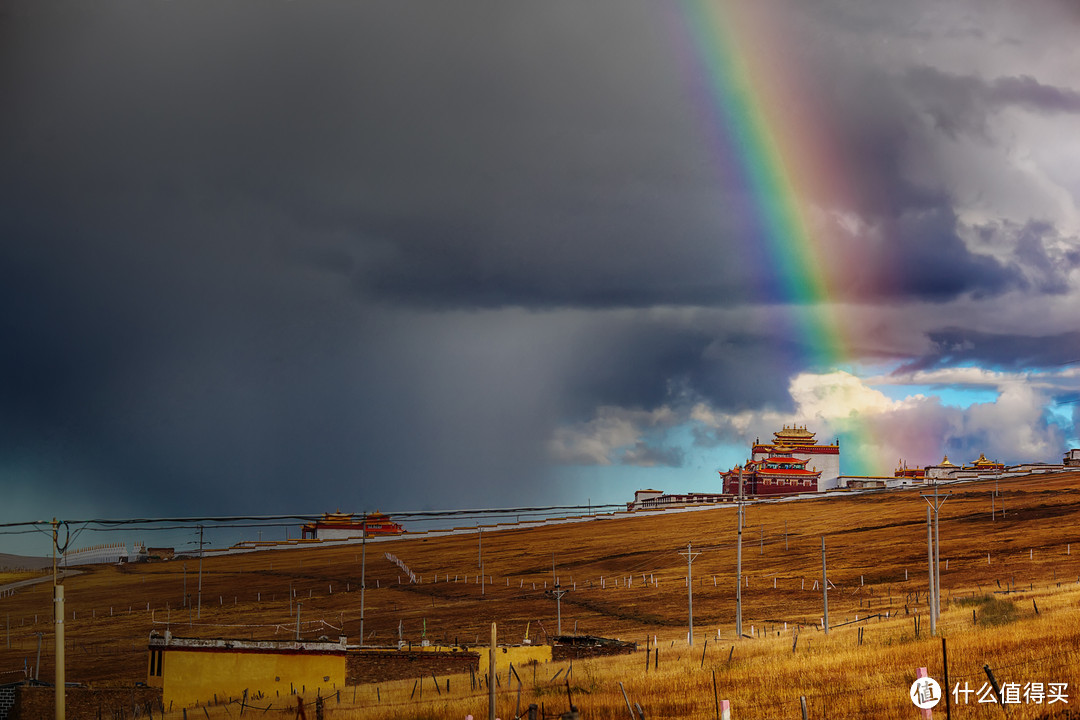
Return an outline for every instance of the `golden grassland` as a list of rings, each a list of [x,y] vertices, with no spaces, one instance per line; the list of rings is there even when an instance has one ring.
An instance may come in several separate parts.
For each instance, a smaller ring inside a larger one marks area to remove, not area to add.
[[[914,490],[749,506],[743,548],[745,632],[755,631],[755,639],[734,639],[735,512],[730,508],[614,518],[483,533],[484,594],[477,583],[478,533],[445,537],[406,537],[367,545],[366,640],[374,644],[396,641],[400,621],[406,641],[449,642],[479,644],[496,621],[503,642],[555,633],[555,602],[549,595],[553,556],[562,588],[573,588],[562,600],[563,630],[660,644],[659,668],[645,672],[645,654],[574,662],[569,691],[587,719],[628,716],[618,681],[650,717],[714,717],[713,671],[719,697],[733,701],[733,717],[799,717],[799,695],[806,695],[811,717],[915,717],[906,692],[920,666],[942,681],[940,639],[927,637],[925,503]],[[987,662],[1002,682],[1066,682],[1075,689],[1080,647],[1080,475],[1001,480],[1005,518],[990,519],[992,481],[953,486],[940,520],[944,612],[940,633],[948,639],[950,680],[981,688]],[[146,638],[153,629],[194,637],[290,638],[296,628],[288,597],[290,586],[303,604],[304,637],[359,637],[360,546],[265,551],[204,560],[201,619],[196,618],[197,560],[182,560],[117,567],[96,567],[66,580],[68,680],[122,686],[146,678]],[[412,681],[348,688],[325,706],[331,718],[405,718],[485,716],[487,691],[471,688],[468,675],[423,684]],[[48,582],[0,599],[12,647],[0,646],[0,680],[20,678],[24,664],[34,665],[39,632],[44,633],[41,678],[52,678],[51,589]],[[522,670],[521,707],[542,702],[548,714],[567,710],[564,663]],[[978,621],[985,608],[963,600],[992,592],[1013,601],[1018,619],[1003,626]],[[695,645],[687,647],[686,544],[702,552],[693,564]],[[821,536],[828,546],[830,623],[850,623],[821,633]],[[517,683],[502,677],[498,715],[512,718],[518,702]],[[1063,705],[1023,703],[1010,709],[1010,718],[1047,717]],[[1002,712],[972,696],[956,717],[980,717]],[[418,584],[398,583],[402,571],[383,556],[392,552],[423,580]],[[208,709],[211,718],[230,716],[224,707]],[[915,616],[922,618],[922,636],[915,638]]]
[[[22,570],[0,570],[0,586],[25,580],[37,578],[42,576],[42,571]]]

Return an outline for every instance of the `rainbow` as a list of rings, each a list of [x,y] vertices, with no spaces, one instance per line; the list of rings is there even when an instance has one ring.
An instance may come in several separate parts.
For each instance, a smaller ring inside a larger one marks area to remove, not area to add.
[[[850,367],[851,338],[846,336],[834,267],[839,265],[821,231],[815,229],[813,199],[826,207],[851,201],[855,196],[845,178],[842,157],[827,126],[814,111],[820,101],[807,93],[815,85],[796,75],[800,64],[784,54],[790,46],[783,34],[783,23],[763,10],[760,3],[713,0],[682,0],[676,26],[691,52],[688,65],[695,100],[705,120],[721,180],[745,195],[742,221],[750,228],[741,251],[760,274],[763,296],[777,303],[778,322],[800,341],[807,367],[818,373]],[[873,445],[856,417],[844,430],[844,474],[869,474],[878,465],[859,451]]]

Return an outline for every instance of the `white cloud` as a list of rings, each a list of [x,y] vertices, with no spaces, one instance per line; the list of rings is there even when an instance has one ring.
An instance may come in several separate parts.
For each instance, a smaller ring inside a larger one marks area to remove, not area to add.
[[[688,420],[708,430],[708,437],[715,442],[745,442],[748,448],[755,437],[770,437],[772,432],[790,424],[805,425],[823,439],[845,434],[859,444],[857,448],[846,448],[849,458],[854,452],[870,460],[874,472],[889,473],[899,458],[913,466],[938,462],[946,452],[967,463],[981,454],[1006,462],[1035,461],[1058,462],[1065,447],[1065,431],[1048,421],[1046,409],[1050,397],[1039,382],[1030,382],[1026,376],[998,373],[972,368],[912,374],[923,384],[939,381],[997,387],[1001,395],[994,401],[959,408],[944,405],[939,398],[917,394],[895,401],[869,385],[880,378],[862,379],[845,371],[822,374],[801,373],[790,380],[789,388],[796,405],[794,413],[784,414],[769,410],[726,414],[701,403],[691,410]],[[842,463],[848,473],[852,466]]]
[[[825,374],[800,373],[791,380],[789,390],[797,408],[797,414],[804,420],[811,419],[834,420],[884,412],[894,408],[898,404],[879,391],[868,386],[853,374],[841,370]]]

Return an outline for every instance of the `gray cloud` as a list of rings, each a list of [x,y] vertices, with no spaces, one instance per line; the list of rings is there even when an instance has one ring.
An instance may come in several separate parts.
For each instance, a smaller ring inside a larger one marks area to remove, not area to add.
[[[1051,368],[1065,365],[1080,360],[1080,332],[1069,331],[1049,336],[1009,334],[996,334],[955,327],[931,331],[928,335],[932,343],[932,350],[898,369],[897,374],[918,370],[969,364],[973,363],[998,369]]]
[[[920,108],[930,114],[938,128],[953,138],[965,132],[986,138],[989,132],[987,124],[991,114],[1007,107],[1019,107],[1038,113],[1080,113],[1080,92],[1072,89],[1046,85],[1027,75],[1004,77],[988,80],[972,75],[963,76],[945,72],[935,67],[919,66],[907,71],[907,81]]]
[[[0,15],[0,324],[0,474],[27,489],[20,513],[36,512],[45,493],[80,497],[84,507],[279,510],[283,497],[303,508],[509,503],[544,497],[552,437],[592,421],[601,407],[648,413],[667,405],[682,413],[701,400],[719,411],[792,410],[786,380],[806,367],[810,341],[783,313],[788,291],[777,281],[775,252],[763,244],[754,202],[718,147],[695,53],[669,9],[644,2],[550,3],[510,8],[494,2],[255,3],[7,2]],[[990,256],[970,248],[955,186],[937,161],[944,137],[979,129],[986,113],[1006,105],[1044,113],[1075,113],[1076,92],[1028,67],[981,82],[951,65],[916,59],[914,40],[934,44],[936,31],[909,9],[823,2],[790,7],[786,61],[803,72],[853,193],[813,185],[805,203],[858,218],[859,232],[824,232],[837,301],[902,304],[1012,294],[1037,312],[1042,295],[1069,293],[1077,260],[1072,231],[1043,216],[1030,223],[990,219],[976,229],[1005,251]],[[933,336],[934,352],[889,348],[915,364],[1052,362],[1076,349],[1070,328],[1043,338],[1047,348],[1008,358],[1010,339],[975,333],[961,325]],[[681,451],[651,437],[623,446],[623,462],[677,466]],[[1003,28],[958,21],[965,42],[1000,43]],[[1016,27],[1016,48],[1028,48],[1038,32]]]

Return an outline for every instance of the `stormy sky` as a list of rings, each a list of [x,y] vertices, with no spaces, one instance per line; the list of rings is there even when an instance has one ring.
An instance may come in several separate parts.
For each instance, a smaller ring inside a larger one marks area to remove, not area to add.
[[[724,115],[702,86],[706,65],[690,2],[270,1],[0,0],[0,479],[5,491],[1,520],[480,507],[626,501],[635,489],[718,490],[717,472],[745,459],[749,442],[793,421],[860,447],[880,472],[952,458],[1059,461],[1080,426],[1080,12],[1075,2],[770,0],[762,3],[765,31],[742,59],[759,82],[796,81],[815,122],[811,151],[843,178],[836,186],[804,184],[795,200],[816,225],[831,292],[814,307],[795,307],[770,278],[775,258],[749,241],[752,199],[716,147]],[[848,342],[836,363],[822,367],[795,326],[802,311],[838,318]]]

